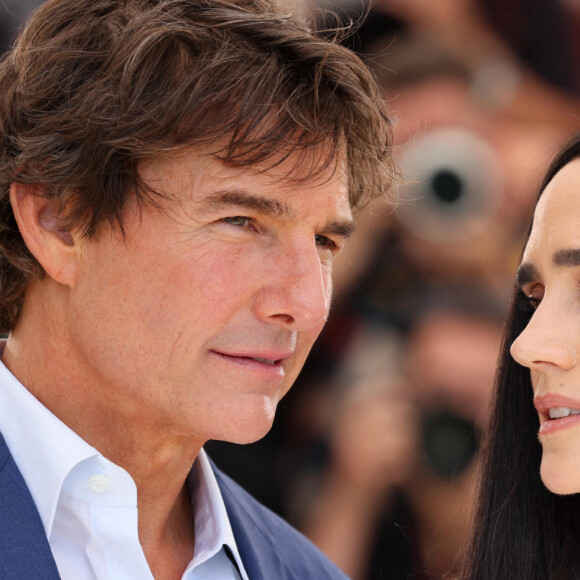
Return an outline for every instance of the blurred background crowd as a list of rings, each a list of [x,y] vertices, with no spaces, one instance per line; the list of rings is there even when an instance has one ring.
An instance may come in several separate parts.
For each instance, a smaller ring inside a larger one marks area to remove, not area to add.
[[[331,317],[302,375],[281,405],[272,432],[263,440],[243,448],[213,441],[207,447],[216,462],[260,500],[298,527],[355,580],[383,580],[453,578],[469,530],[477,475],[475,459],[486,418],[504,316],[523,239],[542,175],[554,151],[580,128],[580,0],[376,0],[370,8],[363,0],[307,6],[328,26],[337,24],[327,11],[339,12],[343,22],[358,21],[357,31],[344,41],[374,68],[394,118],[395,155],[405,182],[393,191],[391,202],[376,202],[359,215],[357,234],[336,262],[335,293]],[[22,18],[40,1],[4,0],[0,26],[0,42],[9,47]]]

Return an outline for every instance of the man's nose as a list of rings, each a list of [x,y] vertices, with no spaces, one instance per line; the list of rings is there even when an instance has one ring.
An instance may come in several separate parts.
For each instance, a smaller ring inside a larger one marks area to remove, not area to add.
[[[322,262],[315,245],[304,248],[287,250],[269,258],[269,267],[263,271],[263,284],[254,299],[254,311],[259,318],[267,322],[277,324],[294,331],[308,330],[324,323],[328,315],[332,293],[331,266]]]
[[[562,370],[569,370],[576,365],[578,355],[574,338],[577,333],[577,329],[571,328],[572,318],[563,311],[559,306],[548,299],[544,298],[524,330],[512,344],[510,351],[513,358],[520,364],[534,370],[539,370],[549,368],[558,368]]]

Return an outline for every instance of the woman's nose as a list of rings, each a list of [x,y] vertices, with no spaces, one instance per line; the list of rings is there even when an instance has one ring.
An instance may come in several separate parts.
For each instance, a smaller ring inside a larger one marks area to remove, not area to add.
[[[545,298],[540,304],[525,328],[511,346],[510,352],[516,362],[531,369],[539,369],[548,367],[556,367],[562,370],[569,370],[576,365],[578,354],[577,343],[580,338],[580,328],[573,328],[574,319],[558,305]]]

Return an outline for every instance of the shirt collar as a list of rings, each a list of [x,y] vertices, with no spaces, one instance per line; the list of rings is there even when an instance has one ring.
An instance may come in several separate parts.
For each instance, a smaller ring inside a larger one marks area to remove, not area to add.
[[[247,580],[247,576],[237,546],[220,489],[206,453],[202,448],[196,461],[197,469],[192,470],[188,483],[191,489],[197,490],[194,499],[194,513],[196,546],[195,555],[190,567],[195,566],[209,559],[225,546],[228,545],[242,577]]]
[[[100,453],[86,442],[54,415],[27,390],[0,360],[0,430],[35,502],[47,537],[51,535],[54,518],[63,484],[70,472],[82,461],[95,457],[102,457]],[[206,453],[202,449],[188,479],[189,487],[195,493],[193,498],[196,546],[191,568],[209,559],[226,545],[230,549],[243,579],[247,578],[219,487]]]
[[[51,534],[54,517],[63,483],[70,471],[83,460],[99,455],[98,451],[88,444],[47,409],[12,374],[0,360],[0,430],[34,500],[47,536]]]

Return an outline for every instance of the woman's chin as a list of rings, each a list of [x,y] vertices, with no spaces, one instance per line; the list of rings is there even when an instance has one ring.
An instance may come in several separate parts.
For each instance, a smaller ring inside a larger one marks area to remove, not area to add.
[[[559,495],[568,495],[580,492],[580,469],[570,469],[569,463],[567,468],[555,463],[562,463],[548,460],[544,458],[541,465],[540,472],[540,476],[546,488],[553,493]]]

